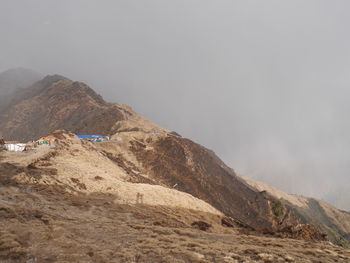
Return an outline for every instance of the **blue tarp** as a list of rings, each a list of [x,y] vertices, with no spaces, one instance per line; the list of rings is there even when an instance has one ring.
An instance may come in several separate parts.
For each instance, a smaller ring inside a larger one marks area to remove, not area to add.
[[[97,139],[99,138],[104,139],[108,139],[108,136],[96,135],[78,135],[76,136],[80,139]]]

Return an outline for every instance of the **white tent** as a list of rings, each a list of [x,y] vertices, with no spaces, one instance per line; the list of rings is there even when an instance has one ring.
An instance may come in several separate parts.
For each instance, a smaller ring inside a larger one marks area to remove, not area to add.
[[[4,146],[7,151],[20,152],[24,151],[25,149],[26,144],[5,144]]]

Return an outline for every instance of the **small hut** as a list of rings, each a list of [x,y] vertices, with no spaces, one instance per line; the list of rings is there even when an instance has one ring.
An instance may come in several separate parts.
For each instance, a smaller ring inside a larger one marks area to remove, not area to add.
[[[26,145],[27,144],[17,143],[6,143],[4,146],[4,147],[7,151],[16,152],[21,152],[25,151]]]
[[[51,139],[47,137],[42,137],[36,141],[37,145],[51,145]]]

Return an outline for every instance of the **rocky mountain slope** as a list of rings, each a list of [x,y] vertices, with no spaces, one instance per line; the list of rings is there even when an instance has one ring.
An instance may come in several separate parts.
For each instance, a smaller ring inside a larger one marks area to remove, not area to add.
[[[114,134],[122,129],[128,130],[136,127],[121,127],[122,122],[131,118],[138,118],[140,123],[142,122],[142,117],[138,116],[128,106],[107,103],[97,94],[93,90],[83,83],[71,81],[61,76],[56,75],[47,77],[28,88],[16,93],[9,106],[0,111],[0,133],[9,140],[16,140],[26,142],[46,135],[50,132],[57,129],[64,129],[79,134],[83,134],[100,133],[108,135]],[[155,124],[153,129],[159,129]],[[137,127],[138,130],[143,127]],[[128,125],[132,125],[131,121]]]
[[[18,196],[19,200],[35,200],[41,207],[35,206],[35,210],[40,211],[39,219],[45,215],[49,216],[56,226],[66,224],[71,218],[75,222],[90,224],[97,222],[96,213],[103,218],[99,225],[103,228],[115,223],[112,216],[93,205],[87,203],[110,204],[111,213],[118,218],[123,217],[120,222],[135,218],[133,212],[142,211],[140,216],[152,221],[149,216],[144,214],[147,209],[153,209],[164,216],[164,220],[176,215],[177,211],[184,211],[184,219],[179,220],[186,229],[192,225],[202,228],[207,224],[217,225],[220,230],[207,238],[215,240],[219,246],[227,246],[217,239],[226,238],[232,241],[232,237],[224,236],[226,228],[222,229],[223,225],[234,227],[234,231],[279,237],[323,241],[325,237],[314,225],[323,230],[334,243],[346,246],[349,238],[349,215],[327,204],[323,204],[320,208],[308,199],[298,198],[260,186],[239,176],[222,162],[213,152],[200,145],[156,125],[131,110],[129,106],[107,103],[85,84],[72,81],[60,76],[49,76],[16,94],[10,105],[0,112],[0,131],[7,140],[32,140],[49,134],[56,143],[51,147],[41,146],[27,152],[19,153],[3,152],[0,157],[0,175],[3,194],[1,201],[5,215],[1,221],[4,226],[12,220],[21,223],[23,227],[27,224],[25,214],[30,212],[34,204],[22,203],[16,211],[17,199],[10,196]],[[16,224],[11,225],[13,229],[3,233],[5,237],[13,235],[19,251],[24,247],[26,258],[42,250],[38,247],[48,234],[44,228],[38,227],[42,233],[41,238],[30,233],[27,242],[19,242],[19,233],[14,230]],[[98,133],[111,136],[111,140],[103,143],[93,143],[78,140],[73,133],[87,134]],[[71,200],[83,200],[76,209],[74,204],[70,205],[64,217],[57,217]],[[341,260],[340,254],[348,252],[335,252],[325,243],[319,243],[316,247],[325,246]],[[270,262],[287,261],[278,255],[277,249]],[[97,238],[102,232],[94,231],[88,238]],[[70,234],[71,239],[77,240],[79,233],[74,231]],[[243,259],[230,258],[228,262],[243,262]],[[293,257],[300,258],[296,262],[303,257],[298,250]],[[52,241],[52,250],[57,245],[55,236]],[[132,216],[119,210],[130,209]],[[139,210],[135,205],[141,205],[148,208]],[[213,257],[207,255],[203,257],[211,262]],[[137,250],[137,246],[128,247],[123,243],[124,247]],[[258,260],[257,253],[249,253],[253,257]],[[51,132],[57,129],[64,129],[71,132],[57,131]],[[171,210],[168,216],[162,208]],[[62,242],[62,247],[67,240],[65,235]],[[186,259],[177,262],[195,262]],[[143,225],[137,232],[148,228]],[[28,215],[28,220],[37,220],[32,217]],[[48,229],[52,229],[53,225],[47,224]],[[271,241],[275,246],[279,241]],[[290,248],[295,241],[290,241]],[[112,229],[118,233],[117,227]],[[129,241],[135,240],[133,235]],[[197,242],[199,236],[195,235]]]
[[[26,152],[0,152],[0,260],[11,262],[174,262],[332,262],[348,262],[350,258],[350,251],[320,240],[323,236],[314,227],[297,225],[288,232],[278,232],[267,234],[256,231],[236,220],[225,215],[207,203],[189,194],[159,184],[147,174],[140,172],[139,162],[132,162],[134,157],[129,151],[112,156],[112,152],[121,150],[133,140],[141,140],[142,132],[127,132],[119,134],[114,140],[102,143],[95,143],[80,141],[72,134],[57,130],[49,136],[56,141],[54,146],[43,145]],[[153,138],[158,135],[152,134],[147,139]]]
[[[308,223],[316,226],[328,235],[329,239],[336,243],[346,247],[350,247],[350,213],[348,212],[337,209],[333,206],[323,201],[312,198],[287,194],[264,183],[255,181],[245,177],[241,177],[243,180],[256,189],[260,191],[265,191],[277,198],[286,206],[295,212],[301,219],[301,223]]]
[[[176,189],[188,193],[209,203],[227,215],[231,216],[257,230],[268,232],[280,230],[290,225],[296,225],[300,221],[287,209],[281,207],[281,216],[274,213],[275,206],[279,205],[279,201],[272,197],[254,190],[240,181],[233,171],[226,167],[214,154],[203,147],[191,141],[172,134],[138,115],[126,106],[107,103],[89,87],[82,83],[72,81],[60,76],[48,76],[31,87],[22,91],[13,99],[13,103],[0,114],[0,131],[7,140],[15,140],[26,141],[47,135],[51,131],[59,128],[78,134],[86,134],[97,133],[109,136],[113,139],[127,133],[123,147],[102,149],[111,160],[117,160],[121,156],[138,168],[138,172],[147,175],[149,182],[170,187],[176,185]]]
[[[60,138],[55,147],[41,146],[34,150],[22,153],[0,152],[0,262],[61,262],[87,262],[91,263],[120,262],[162,262],[197,263],[225,262],[229,263],[256,262],[350,262],[350,251],[336,246],[328,242],[315,242],[312,229],[295,229],[294,233],[299,240],[260,234],[241,225],[231,218],[227,217],[206,203],[187,194],[161,186],[134,182],[139,180],[121,161],[113,162],[96,148],[96,144],[85,142],[81,143],[69,134],[58,132],[52,136]],[[138,194],[143,197],[138,200]]]

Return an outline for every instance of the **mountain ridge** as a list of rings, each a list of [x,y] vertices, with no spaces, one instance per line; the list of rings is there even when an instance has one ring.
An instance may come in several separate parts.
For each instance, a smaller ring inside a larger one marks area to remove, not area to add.
[[[347,246],[350,239],[348,227],[342,224],[350,221],[350,217],[344,216],[344,222],[336,222],[331,212],[322,213],[324,205],[318,210],[318,202],[311,204],[315,206],[302,211],[292,202],[286,202],[279,196],[269,189],[262,189],[238,176],[235,171],[227,166],[210,150],[188,139],[184,138],[156,125],[133,111],[130,107],[106,102],[86,84],[70,80],[58,75],[46,77],[28,88],[17,93],[10,105],[0,112],[0,131],[7,140],[30,141],[49,134],[54,130],[63,129],[75,134],[101,134],[111,136],[111,143],[89,144],[81,148],[79,141],[73,142],[67,152],[85,152],[86,147],[97,156],[104,156],[104,162],[112,163],[121,170],[125,177],[130,177],[131,182],[135,184],[145,183],[159,185],[168,189],[176,187],[177,191],[184,192],[207,203],[228,216],[257,231],[264,233],[283,233],[287,235],[291,228],[302,223],[314,225],[327,233],[332,241],[343,246]],[[56,167],[54,163],[49,162],[44,165],[34,165],[35,169],[44,169],[45,165]],[[71,178],[80,183],[86,179],[79,175]],[[65,173],[63,168],[56,179],[60,181]],[[77,187],[68,177],[66,184]],[[64,168],[75,172],[74,165]],[[59,165],[64,166],[68,159],[64,158]],[[53,156],[54,162],[60,160]]]

